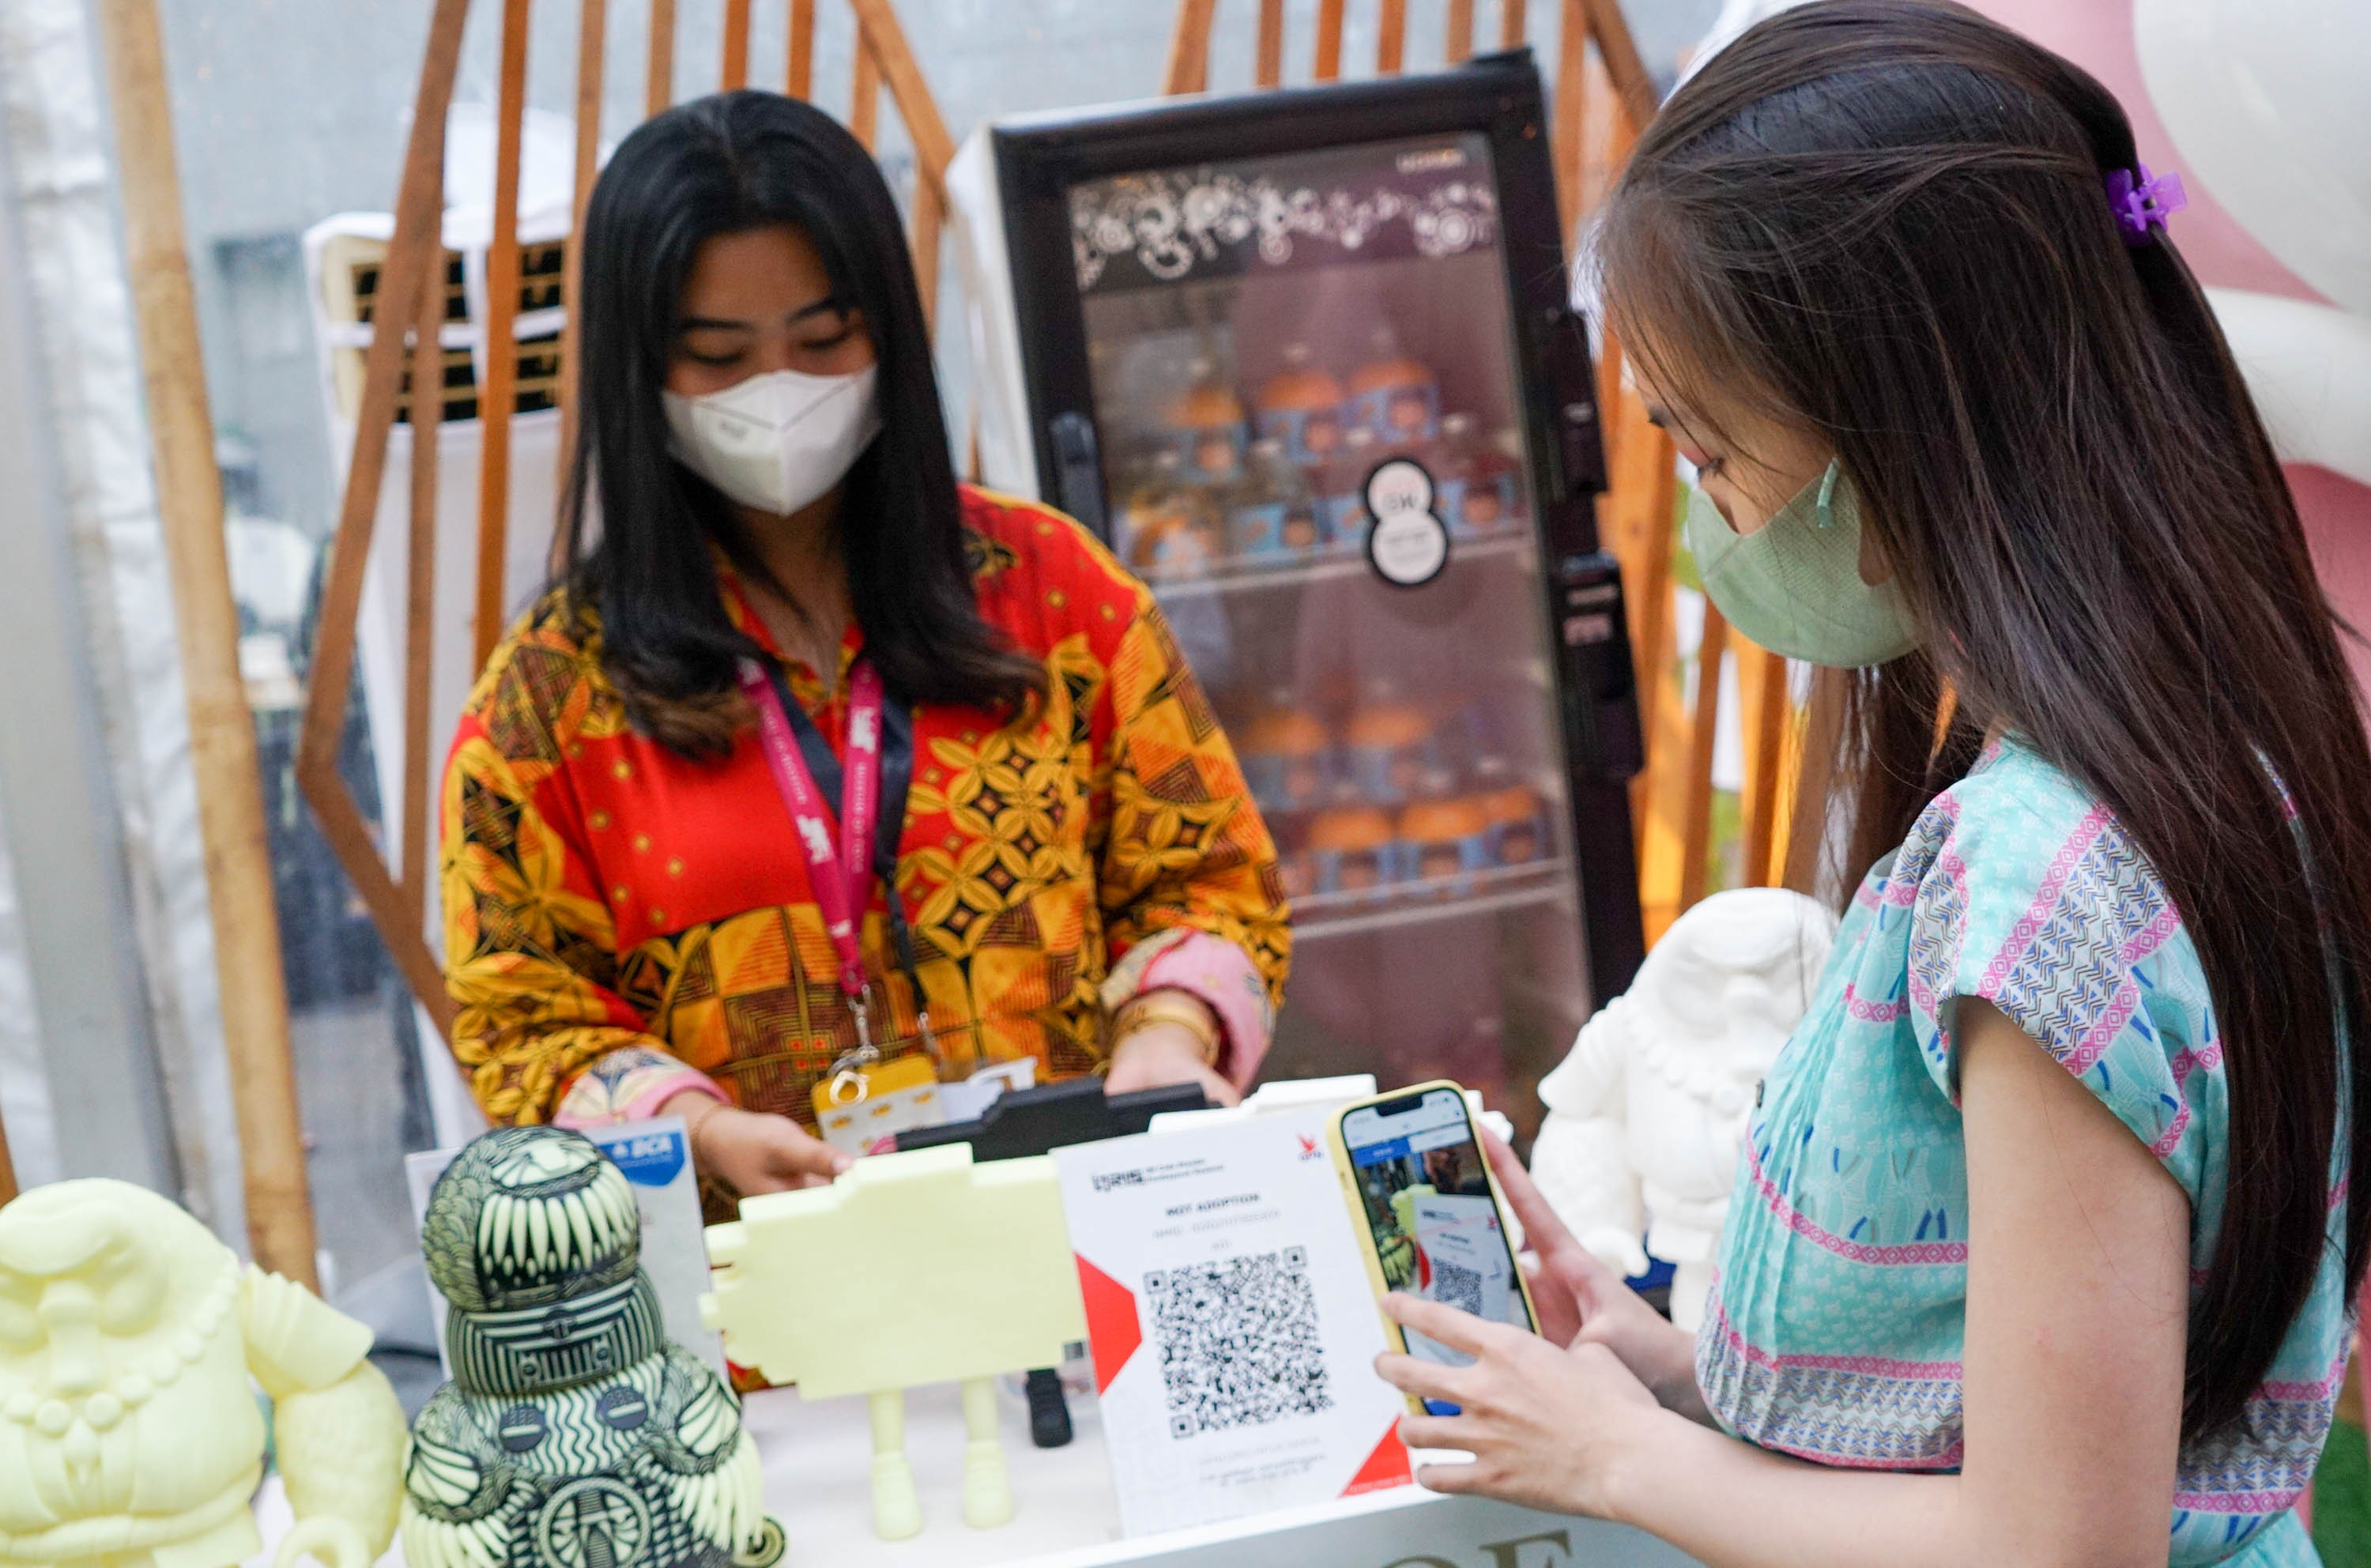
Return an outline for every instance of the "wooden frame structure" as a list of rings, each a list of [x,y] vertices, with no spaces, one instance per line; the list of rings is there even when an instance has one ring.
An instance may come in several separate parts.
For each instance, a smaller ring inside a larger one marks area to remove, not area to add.
[[[238,621],[227,559],[221,484],[185,238],[161,29],[155,0],[105,0],[94,9],[105,47],[121,185],[124,241],[188,714],[224,1034],[241,1154],[247,1227],[253,1258],[263,1267],[318,1289],[315,1224],[296,1095],[283,969],[253,719],[237,660]]]
[[[1723,655],[1736,663],[1746,753],[1741,883],[1810,888],[1817,869],[1841,681],[1816,679],[1807,712],[1791,702],[1786,661],[1736,636],[1706,603],[1693,694],[1685,692],[1677,644],[1672,556],[1678,492],[1674,449],[1623,376],[1621,346],[1608,336],[1600,345],[1601,395],[1611,487],[1599,503],[1600,537],[1623,565],[1648,764],[1633,787],[1642,907],[1649,943],[1706,890]],[[1561,12],[1550,132],[1561,215],[1568,236],[1602,202],[1637,134],[1657,109],[1655,90],[1615,0],[1555,0]],[[1179,0],[1162,86],[1170,95],[1208,91],[1210,45],[1221,0]],[[1286,49],[1284,0],[1248,0],[1255,9],[1255,86],[1282,86]],[[1314,81],[1335,81],[1342,73],[1347,0],[1318,0],[1311,57]],[[1407,56],[1407,0],[1377,0],[1376,74],[1400,74]],[[1476,0],[1448,0],[1441,58],[1452,64],[1472,57],[1477,42]],[[1528,0],[1498,0],[1497,48],[1521,46],[1531,19]]]
[[[471,0],[436,0],[381,280],[382,324],[367,350],[352,453],[322,603],[295,769],[299,783],[411,991],[448,1039],[453,1017],[438,961],[424,935],[434,873],[426,856],[433,797],[430,687],[439,398],[411,398],[421,423],[411,443],[399,868],[390,866],[336,765],[346,716],[366,565],[408,361],[423,389],[440,375],[435,327],[445,317],[442,225],[445,123]],[[514,327],[521,296],[518,210],[530,0],[502,0],[492,237],[487,255],[486,368],[477,399],[481,436],[476,525],[473,663],[481,666],[503,630],[516,363]],[[871,147],[885,86],[908,132],[917,162],[911,238],[926,312],[933,308],[948,200],[943,179],[955,149],[889,0],[847,0],[857,25],[851,128]],[[592,186],[607,52],[602,0],[579,0],[576,114],[574,221],[566,252],[565,297],[573,307],[581,276],[580,234]],[[643,102],[653,115],[674,101],[677,0],[651,0]],[[814,76],[815,0],[780,0],[787,8],[786,86],[794,96],[810,97]],[[753,0],[726,0],[720,89],[748,85]],[[561,461],[573,448],[579,340],[574,309],[562,329],[561,361]]]

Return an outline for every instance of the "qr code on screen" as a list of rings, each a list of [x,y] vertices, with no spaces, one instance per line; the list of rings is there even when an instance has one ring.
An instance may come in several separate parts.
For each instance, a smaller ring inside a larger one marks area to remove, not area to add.
[[[1432,1266],[1432,1298],[1438,1302],[1458,1308],[1471,1314],[1480,1315],[1483,1308],[1482,1277],[1478,1271],[1452,1263],[1435,1262]]]
[[[1148,1274],[1143,1282],[1151,1331],[1161,1355],[1172,1436],[1179,1438],[1322,1412],[1333,1407],[1305,1250],[1297,1247]]]

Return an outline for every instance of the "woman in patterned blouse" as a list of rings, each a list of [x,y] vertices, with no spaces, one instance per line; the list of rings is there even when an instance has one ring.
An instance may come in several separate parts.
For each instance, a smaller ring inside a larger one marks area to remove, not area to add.
[[[2157,1564],[2303,1568],[2318,1560],[2295,1510],[2330,1429],[2371,1232],[2371,1076],[2349,1062],[2350,1033],[2371,1016],[2371,753],[2339,638],[2274,455],[2206,303],[2164,227],[2179,189],[2138,167],[2131,124],[2101,86],[2047,51],[1942,0],[1828,0],[1768,19],[1712,59],[1648,127],[1601,222],[1603,294],[1647,395],[1697,470],[1688,531],[1711,596],[1749,636],[1857,674],[1851,876],[1860,878],[1810,1009],[1756,1094],[1700,1333],[1678,1333],[1565,1235],[1519,1170],[1502,1166],[1539,1250],[1543,1340],[1398,1297],[1394,1315],[1480,1357],[1464,1369],[1387,1358],[1387,1376],[1465,1413],[1405,1422],[1407,1442],[1476,1455],[1428,1482],[1638,1523],[1714,1568]]]
[[[1227,1102],[1256,1072],[1288,969],[1289,936],[1273,848],[1222,733],[1147,591],[1061,513],[954,482],[916,281],[891,197],[871,156],[831,119],[795,99],[741,91],[674,109],[622,143],[593,190],[584,234],[583,431],[564,513],[566,564],[559,581],[494,652],[462,721],[443,790],[447,981],[458,1011],[453,1046],[492,1118],[577,1124],[676,1111],[687,1115],[702,1175],[746,1194],[828,1179],[849,1158],[814,1136],[813,1090],[867,1038],[889,1059],[933,1049],[944,1077],[1026,1057],[1043,1078],[1105,1071],[1113,1090],[1193,1082]],[[852,964],[826,926],[777,746],[798,725],[832,842],[854,711],[888,767],[878,837],[894,847],[894,888],[871,876]],[[900,822],[894,740],[910,758]]]

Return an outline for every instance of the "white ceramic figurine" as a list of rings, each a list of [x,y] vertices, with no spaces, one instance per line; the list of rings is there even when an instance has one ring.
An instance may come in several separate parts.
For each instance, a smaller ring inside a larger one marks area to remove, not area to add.
[[[291,1282],[245,1265],[201,1224],[168,1200],[121,1182],[89,1178],[35,1188],[0,1210],[0,1564],[68,1568],[232,1568],[262,1550],[249,1503],[261,1478],[266,1430],[249,1379],[273,1399],[273,1441],[296,1524],[276,1555],[279,1568],[309,1554],[330,1568],[369,1568],[396,1532],[405,1436],[402,1411],[386,1378],[365,1360],[371,1332]]]
[[[1714,894],[1682,915],[1648,955],[1627,993],[1613,1000],[1584,1026],[1567,1057],[1539,1086],[1547,1114],[1534,1145],[1531,1172],[1552,1206],[1590,1252],[1627,1276],[1644,1273],[1649,1252],[1676,1265],[1670,1307],[1674,1324],[1693,1331],[1699,1323],[1737,1163],[1761,1078],[1808,1006],[1836,931],[1834,916],[1815,901],[1787,890],[1752,888]]]

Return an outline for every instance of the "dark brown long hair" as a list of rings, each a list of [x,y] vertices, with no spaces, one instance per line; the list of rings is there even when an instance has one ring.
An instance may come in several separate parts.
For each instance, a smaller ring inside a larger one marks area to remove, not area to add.
[[[881,432],[846,477],[839,521],[853,608],[872,660],[891,692],[905,699],[1017,711],[1043,688],[1043,668],[1004,643],[981,617],[973,589],[955,478],[914,268],[893,198],[875,161],[849,131],[812,105],[769,92],[744,89],[685,103],[646,121],[618,146],[591,192],[584,231],[583,421],[561,510],[564,563],[560,581],[573,606],[599,610],[604,663],[636,726],[685,755],[721,755],[746,714],[734,682],[736,662],[759,651],[727,617],[710,552],[713,545],[747,578],[765,582],[768,572],[725,498],[671,456],[660,393],[677,335],[680,294],[700,245],[718,235],[786,223],[802,230],[822,254],[837,297],[861,311],[875,352]]]
[[[2335,1138],[2342,1170],[2371,1171],[2371,1074],[2348,1071],[2341,1020],[2371,1020],[2371,836],[2363,794],[2371,767],[2357,696],[2275,456],[2203,294],[2163,230],[2128,246],[2103,194],[2104,174],[2138,161],[2127,116],[2098,81],[2046,50],[1944,0],[1824,0],[1764,22],[1724,51],[1673,97],[1642,137],[1602,222],[1597,258],[1613,321],[1660,383],[1697,410],[1751,403],[1829,441],[1927,639],[1920,653],[1857,676],[1847,759],[1858,779],[1856,871],[1901,838],[1938,784],[1963,772],[1986,725],[2003,721],[2109,806],[2165,882],[2199,953],[2220,1023],[2230,1108],[2228,1181],[2216,1251],[2191,1317],[2182,1430],[2192,1440],[2236,1423],[2310,1292],[2323,1255]],[[2347,1295],[2360,1286],[2371,1237],[2371,1193],[2355,1182],[2344,1222]],[[1938,737],[1936,705],[1948,682],[1956,712]]]

